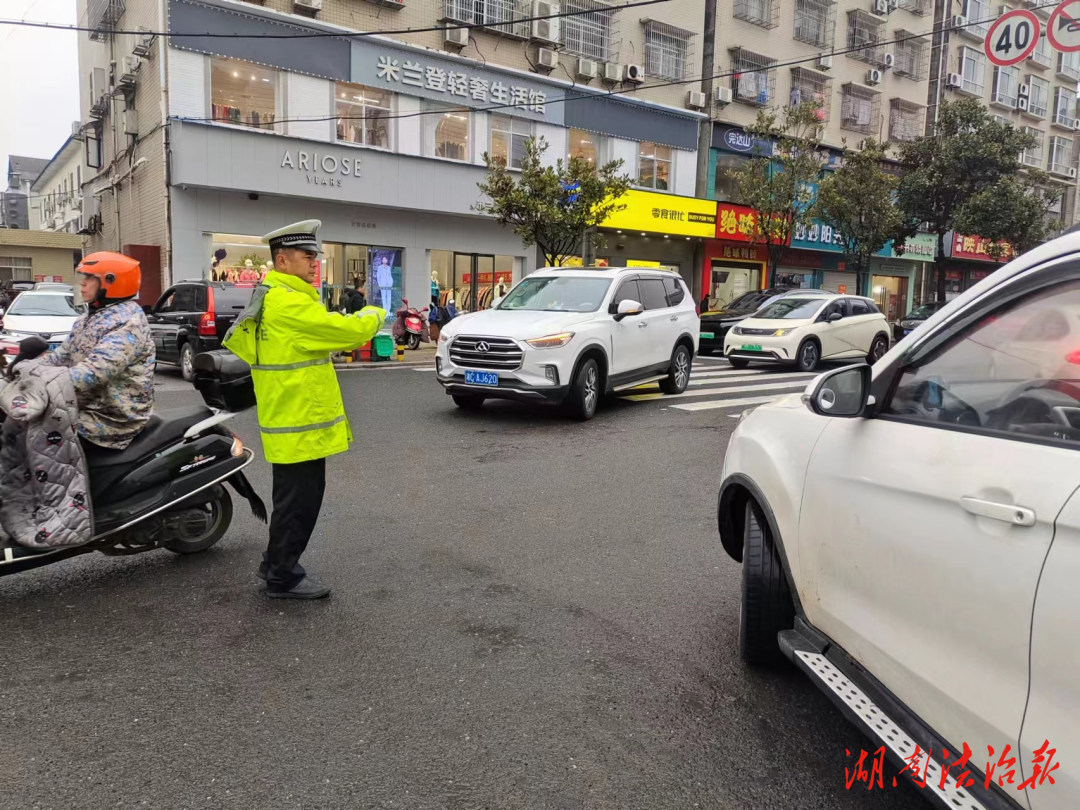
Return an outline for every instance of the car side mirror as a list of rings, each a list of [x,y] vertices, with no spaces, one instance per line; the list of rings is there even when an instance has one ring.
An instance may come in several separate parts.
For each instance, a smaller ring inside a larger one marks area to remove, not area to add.
[[[142,308],[144,314],[149,315],[153,314],[153,307],[150,305],[143,305]]]
[[[826,319],[828,323],[834,323],[842,319],[843,315],[838,312],[834,312],[828,315]]]
[[[850,418],[861,416],[868,402],[871,380],[871,368],[867,363],[843,367],[824,373],[813,382],[811,392],[803,395],[803,400],[814,413],[824,416]]]
[[[617,323],[628,316],[641,314],[644,310],[643,305],[639,302],[627,299],[622,301],[618,304],[614,318]]]

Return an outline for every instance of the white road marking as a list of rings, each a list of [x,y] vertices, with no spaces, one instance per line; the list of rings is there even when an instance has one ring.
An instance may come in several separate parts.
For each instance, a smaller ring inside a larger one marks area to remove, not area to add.
[[[650,401],[658,399],[671,399],[691,397],[714,396],[718,394],[739,393],[768,390],[805,388],[805,382],[794,381],[785,383],[780,382],[757,385],[738,386],[723,388],[704,389],[693,391],[686,391],[680,394],[667,395],[660,393],[654,393],[626,396],[621,398],[632,401]]]
[[[671,405],[672,409],[676,409],[688,411],[695,411],[764,404],[780,399],[783,395],[776,396],[766,396],[727,400],[721,400]],[[737,414],[731,415],[737,418]]]

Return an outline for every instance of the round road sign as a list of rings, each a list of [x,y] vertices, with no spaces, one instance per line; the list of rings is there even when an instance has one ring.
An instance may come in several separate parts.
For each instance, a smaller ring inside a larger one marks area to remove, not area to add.
[[[1080,51],[1080,0],[1066,0],[1056,7],[1047,23],[1046,34],[1052,46],[1058,50],[1066,52]]]
[[[984,50],[987,57],[992,64],[999,66],[1010,66],[1027,58],[1036,48],[1040,34],[1040,21],[1032,11],[1025,9],[1016,9],[1000,16],[991,26],[984,42]],[[1065,0],[1066,3],[1075,3],[1080,12],[1080,0]],[[1061,9],[1060,5],[1054,14]]]

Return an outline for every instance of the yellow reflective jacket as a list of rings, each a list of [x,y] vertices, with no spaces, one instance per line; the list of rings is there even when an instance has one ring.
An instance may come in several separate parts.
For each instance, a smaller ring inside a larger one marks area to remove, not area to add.
[[[297,277],[271,270],[262,285],[258,285],[249,305],[226,334],[223,345],[251,366],[264,454],[269,463],[294,463],[326,457],[346,450],[352,437],[330,353],[351,350],[369,341],[378,332],[387,315],[383,309],[371,306],[349,316],[327,312],[313,287]]]

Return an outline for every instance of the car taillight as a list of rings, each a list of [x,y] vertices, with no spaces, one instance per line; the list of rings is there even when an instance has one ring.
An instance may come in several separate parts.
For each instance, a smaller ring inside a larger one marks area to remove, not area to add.
[[[215,305],[213,287],[207,287],[207,305],[206,310],[201,316],[197,331],[199,335],[212,337],[216,337],[217,333],[215,315]]]
[[[1080,349],[1069,352],[1066,356],[1066,361],[1071,364],[1080,365]]]

